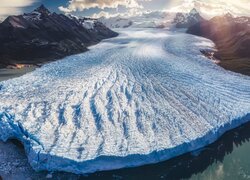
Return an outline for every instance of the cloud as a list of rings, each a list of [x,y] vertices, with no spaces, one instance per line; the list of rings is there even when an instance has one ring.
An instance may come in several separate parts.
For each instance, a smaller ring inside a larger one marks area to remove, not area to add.
[[[0,19],[2,19],[6,17],[7,16],[12,15],[16,15],[22,13],[22,9],[25,7],[33,4],[35,0],[1,0],[0,7]]]
[[[102,17],[108,18],[115,17],[120,15],[120,13],[112,13],[112,14],[108,12],[104,11],[102,11],[98,13],[95,13],[90,17],[98,19]]]
[[[103,9],[106,8],[118,8],[118,6],[123,6],[127,8],[142,8],[142,6],[137,2],[145,1],[145,0],[106,0],[70,0],[69,3],[70,4],[66,7],[60,6],[59,9],[60,10],[66,13],[78,11],[82,11],[86,9],[95,8]],[[146,0],[146,1],[150,1],[151,0]]]
[[[99,13],[95,13],[90,17],[98,19],[99,18],[103,17],[107,18],[118,17],[125,17],[127,18],[139,15],[140,15],[145,11],[141,11],[141,9],[134,8],[128,9],[128,11],[121,13],[112,13],[105,11],[100,11]]]
[[[194,6],[200,13],[201,11],[202,15],[208,18],[211,17],[218,15],[224,14],[228,12],[229,12],[235,15],[249,15],[250,11],[250,1],[248,0],[237,0],[237,2],[234,1],[236,0],[216,0],[218,1],[210,0],[174,0],[176,1],[172,1],[172,7],[169,11],[178,12],[189,12]]]
[[[73,11],[68,8],[66,8],[62,6],[61,6],[57,8],[59,9],[59,10],[65,13],[69,13]]]

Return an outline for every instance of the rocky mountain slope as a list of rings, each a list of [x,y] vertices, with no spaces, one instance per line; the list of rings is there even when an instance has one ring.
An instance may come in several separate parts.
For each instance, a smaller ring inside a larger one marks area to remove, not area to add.
[[[208,21],[202,21],[190,27],[187,32],[191,34],[202,36],[210,39],[214,41],[217,47],[218,51],[219,52],[215,52],[215,56],[220,59],[220,65],[225,68],[231,70],[245,74],[250,75],[250,17],[233,17],[230,13],[223,16],[219,16],[215,17]]]
[[[17,16],[10,16],[0,24],[0,66],[3,67],[12,64],[28,63],[29,64],[40,63],[61,58],[65,56],[86,51],[88,46],[99,42],[103,39],[116,36],[117,34],[106,27],[101,23],[94,20],[71,18],[61,14],[52,13],[42,5],[33,11],[33,12]]]
[[[187,28],[199,22],[204,21],[204,20],[203,16],[202,18],[199,12],[194,8],[188,13],[177,13],[175,18],[174,19],[173,23],[177,25],[175,26],[178,28]]]

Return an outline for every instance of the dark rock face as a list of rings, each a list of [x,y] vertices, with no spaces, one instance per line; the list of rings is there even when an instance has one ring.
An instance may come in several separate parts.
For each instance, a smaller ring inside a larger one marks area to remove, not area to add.
[[[93,19],[88,19],[85,25],[85,19],[71,18],[61,14],[52,13],[42,5],[31,13],[17,16],[10,16],[0,24],[0,62],[1,66],[18,63],[26,63],[31,64],[40,63],[61,58],[65,56],[82,52],[87,50],[87,46],[100,42],[103,39],[117,36],[118,34],[112,31],[99,22]]]
[[[227,14],[223,16],[219,16],[215,17],[208,21],[203,21],[199,22],[192,26],[187,30],[187,33],[205,37],[214,41],[217,47],[218,51],[216,54],[221,60],[220,65],[227,69],[231,70],[245,74],[250,75],[250,17],[238,17],[234,18],[231,14]]]
[[[195,8],[193,9],[188,13],[187,14],[183,13],[177,13],[175,18],[174,19],[173,23],[177,24],[176,25],[176,28],[187,28],[197,23],[198,22],[200,22],[204,20],[200,15],[198,11]]]

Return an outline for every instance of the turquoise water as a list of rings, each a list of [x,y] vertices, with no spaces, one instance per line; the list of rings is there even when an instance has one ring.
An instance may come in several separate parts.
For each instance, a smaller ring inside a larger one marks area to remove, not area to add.
[[[30,66],[32,67],[26,67],[19,69],[0,69],[0,81],[2,81],[17,77],[21,76],[32,71],[36,69],[36,67],[34,66]]]
[[[240,142],[234,143],[232,148],[233,148],[231,153],[231,147],[228,148],[229,152],[220,160],[209,165],[204,171],[194,175],[189,179],[196,180],[218,180],[222,179],[229,180],[246,179],[250,179],[250,148],[249,137]],[[245,129],[246,133],[246,134],[250,134],[250,127],[249,127]],[[236,137],[239,136],[236,131],[234,138],[238,138]]]

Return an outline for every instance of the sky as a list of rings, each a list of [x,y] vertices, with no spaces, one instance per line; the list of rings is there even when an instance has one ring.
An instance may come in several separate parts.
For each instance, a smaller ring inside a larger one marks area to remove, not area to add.
[[[40,5],[43,4],[52,11],[59,13],[69,13],[80,16],[86,16],[97,17],[104,16],[108,17],[118,15],[131,16],[145,12],[152,11],[161,11],[165,10],[178,11],[188,11],[194,7],[192,6],[197,6],[197,9],[204,12],[212,15],[216,15],[227,11],[241,15],[249,15],[250,11],[250,0],[184,0],[1,0],[0,7],[0,18],[2,19],[10,15],[14,15],[21,14],[25,12],[29,12]]]

